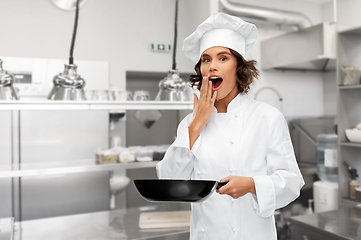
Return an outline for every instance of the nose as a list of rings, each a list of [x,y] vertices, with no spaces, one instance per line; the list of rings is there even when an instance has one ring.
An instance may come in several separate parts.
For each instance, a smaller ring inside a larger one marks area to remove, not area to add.
[[[211,72],[217,71],[218,69],[216,65],[215,61],[211,61],[209,65],[209,69],[207,69]]]

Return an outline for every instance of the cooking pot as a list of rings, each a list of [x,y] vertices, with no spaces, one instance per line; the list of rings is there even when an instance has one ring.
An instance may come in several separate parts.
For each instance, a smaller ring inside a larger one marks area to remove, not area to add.
[[[139,194],[146,200],[150,202],[197,202],[197,203],[205,201],[214,191],[227,183],[228,182],[218,182],[214,180],[187,180],[153,179],[141,179],[137,180],[132,180]]]

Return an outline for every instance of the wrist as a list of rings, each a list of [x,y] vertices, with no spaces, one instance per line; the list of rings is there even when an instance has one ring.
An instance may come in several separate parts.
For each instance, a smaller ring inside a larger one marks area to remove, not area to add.
[[[189,130],[189,134],[194,135],[198,135],[196,136],[200,135],[201,129],[200,125],[199,127],[194,121],[189,125],[188,130]]]
[[[249,186],[249,192],[252,193],[256,193],[254,179],[251,177],[249,177],[249,183],[250,181]]]

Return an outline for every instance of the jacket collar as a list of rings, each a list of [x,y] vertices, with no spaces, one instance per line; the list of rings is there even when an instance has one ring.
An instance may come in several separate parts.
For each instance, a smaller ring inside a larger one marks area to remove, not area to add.
[[[247,107],[248,99],[248,95],[244,93],[240,93],[228,104],[227,109],[227,113],[222,113],[225,114],[230,113],[234,113],[239,111],[239,109],[244,109]],[[218,113],[217,112],[217,110],[214,106],[214,112]]]

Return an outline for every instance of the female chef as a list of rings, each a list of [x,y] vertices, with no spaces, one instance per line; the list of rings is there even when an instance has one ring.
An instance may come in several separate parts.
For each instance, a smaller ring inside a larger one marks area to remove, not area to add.
[[[159,178],[176,179],[189,179],[220,180],[227,183],[202,203],[192,203],[190,236],[192,240],[210,239],[221,240],[243,239],[248,240],[277,240],[274,216],[274,211],[285,206],[298,197],[304,182],[296,161],[286,121],[283,116],[276,108],[249,98],[246,94],[254,78],[258,76],[258,72],[254,65],[255,61],[245,61],[245,56],[257,39],[257,30],[255,26],[236,17],[221,13],[217,13],[206,20],[183,42],[183,53],[196,63],[195,70],[199,76],[192,76],[190,80],[200,88],[199,99],[195,94],[193,113],[185,117],[178,126],[177,137],[167,152],[163,160],[157,164],[157,173]]]

